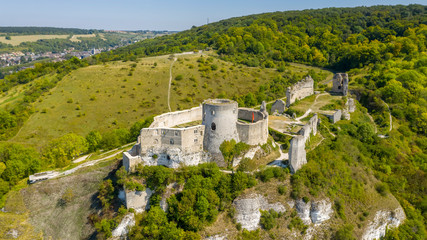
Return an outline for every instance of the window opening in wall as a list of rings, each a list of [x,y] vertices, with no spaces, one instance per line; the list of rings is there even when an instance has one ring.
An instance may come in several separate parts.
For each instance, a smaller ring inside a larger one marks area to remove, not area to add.
[[[197,137],[195,140],[194,138],[194,142],[197,143],[198,141]]]
[[[170,139],[170,144],[173,145],[174,144],[174,140],[172,139]]]
[[[215,115],[215,111],[213,109],[211,112],[212,115]]]
[[[179,136],[179,131],[175,131],[175,136]]]
[[[198,132],[197,128],[195,131],[194,129],[194,133],[197,133]]]
[[[212,130],[216,130],[216,124],[213,122],[212,121],[211,128]]]
[[[341,89],[341,86],[338,86],[338,89]]]
[[[167,156],[167,160],[170,160],[170,156],[168,154]]]

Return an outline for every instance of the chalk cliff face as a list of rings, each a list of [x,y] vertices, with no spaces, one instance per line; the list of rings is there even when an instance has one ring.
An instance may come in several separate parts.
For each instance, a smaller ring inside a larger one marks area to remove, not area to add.
[[[129,229],[133,227],[135,224],[135,220],[134,213],[130,213],[125,216],[117,227],[117,228],[112,231],[112,235],[113,239],[127,239],[127,237],[126,237],[129,232]]]
[[[311,206],[310,202],[305,203],[302,199],[300,199],[296,201],[295,207],[300,218],[304,223],[305,224],[309,224],[311,223],[310,214],[310,210]]]
[[[381,210],[376,213],[374,219],[368,224],[362,237],[363,240],[368,240],[379,239],[385,235],[387,229],[391,228],[395,228],[399,226],[406,218],[405,214],[403,209],[400,206],[396,209],[391,211],[389,210]]]
[[[316,201],[312,202],[311,207],[310,216],[311,220],[314,224],[318,224],[330,219],[332,212],[333,214],[332,206],[331,202],[328,200],[319,200],[321,201]]]
[[[241,224],[243,228],[251,231],[259,228],[260,224],[259,225],[261,214],[260,210],[268,210],[272,209],[278,212],[285,212],[286,210],[284,206],[280,203],[269,204],[267,200],[263,196],[256,194],[251,195],[237,199],[233,203],[236,210],[236,222]]]

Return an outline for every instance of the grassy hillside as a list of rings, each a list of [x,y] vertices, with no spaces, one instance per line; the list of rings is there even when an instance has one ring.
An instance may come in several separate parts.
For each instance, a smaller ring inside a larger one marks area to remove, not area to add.
[[[282,74],[273,69],[252,68],[223,61],[216,58],[198,54],[177,56],[178,60],[174,64],[172,59],[168,56],[153,57],[140,59],[136,62],[112,62],[102,65],[96,65],[78,69],[67,75],[57,86],[34,103],[35,112],[14,137],[10,141],[28,144],[40,147],[45,145],[49,141],[70,132],[84,135],[93,130],[105,131],[111,129],[123,127],[127,128],[137,121],[148,116],[168,112],[167,99],[167,94],[170,75],[169,71],[172,63],[171,105],[172,111],[189,108],[198,105],[206,99],[221,96],[230,98],[257,91],[260,85],[268,83],[274,78]],[[300,66],[289,66],[288,70],[300,77],[307,74],[311,68]],[[20,85],[12,90],[9,98],[3,97],[2,101],[7,104],[19,97],[18,92],[22,86]],[[321,72],[327,75],[332,74],[324,70],[317,69],[316,72]],[[207,63],[201,64],[202,59]]]

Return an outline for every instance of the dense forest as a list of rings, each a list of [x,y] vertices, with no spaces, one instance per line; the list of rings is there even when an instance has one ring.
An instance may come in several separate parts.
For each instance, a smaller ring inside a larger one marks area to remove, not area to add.
[[[387,239],[425,239],[427,220],[427,184],[426,180],[427,138],[427,7],[422,5],[337,8],[269,13],[229,19],[198,27],[172,35],[151,39],[112,51],[94,56],[90,59],[82,61],[74,59],[59,63],[47,63],[7,76],[0,81],[0,88],[4,93],[13,87],[53,73],[58,74],[54,81],[32,86],[24,100],[0,112],[0,136],[4,141],[14,135],[33,111],[31,105],[42,92],[49,91],[67,73],[77,68],[113,61],[133,61],[140,57],[176,53],[186,51],[212,49],[224,60],[253,67],[274,68],[282,74],[287,62],[295,62],[349,72],[352,84],[351,90],[360,97],[360,102],[374,118],[379,127],[387,127],[388,122],[385,113],[388,104],[398,127],[397,131],[391,131],[388,139],[378,139],[369,128],[360,123],[347,126],[334,141],[311,153],[312,159],[330,159],[322,161],[312,161],[301,171],[292,177],[295,197],[307,187],[314,194],[321,189],[336,186],[337,179],[328,179],[330,173],[318,170],[327,169],[332,160],[341,164],[352,161],[373,171],[376,177],[384,183],[384,187],[396,196],[406,211],[408,221],[398,229],[387,234]],[[33,149],[13,144],[2,144],[0,151],[0,196],[6,193],[16,182],[34,172],[47,167],[67,165],[75,152],[55,157],[53,150],[39,153]],[[180,222],[177,211],[165,216],[156,206],[140,220],[132,235],[139,238],[149,237],[153,229],[141,227],[146,220],[160,215],[158,224],[168,226],[184,235],[197,230],[211,221],[210,215],[220,208],[217,201],[211,206],[207,202],[207,207],[211,212],[206,212],[204,219],[196,228],[188,227],[186,222]],[[244,105],[251,106],[284,93],[289,77],[284,75],[263,86],[251,96],[237,96],[234,98]],[[94,145],[93,150],[102,147],[102,142],[108,148],[108,139],[120,137],[112,132],[100,137],[100,132],[82,138],[83,146],[78,152],[90,151],[88,144]],[[207,191],[223,200],[218,190],[213,188],[221,183],[217,181]],[[357,156],[347,151],[345,144],[353,146],[357,149]],[[178,209],[181,203],[179,198],[170,200],[170,204]],[[129,141],[117,139],[110,147]],[[197,191],[190,188],[179,197]],[[140,122],[130,133],[147,122]],[[140,175],[148,177],[148,173],[141,170]],[[157,235],[162,231],[155,226]],[[352,184],[349,174],[346,179]],[[61,159],[57,163],[51,159]],[[332,150],[341,154],[332,154]],[[30,159],[39,159],[39,163]],[[345,153],[352,156],[346,158]],[[55,145],[55,139],[50,148]]]

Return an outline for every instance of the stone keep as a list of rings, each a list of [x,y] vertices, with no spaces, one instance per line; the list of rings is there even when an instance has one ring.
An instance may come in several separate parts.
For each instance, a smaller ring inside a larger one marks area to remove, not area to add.
[[[273,104],[271,108],[271,112],[272,114],[276,112],[280,114],[282,114],[285,110],[285,102],[283,100],[279,99],[277,100],[276,100]]]
[[[294,173],[298,170],[305,164],[307,163],[306,157],[305,144],[305,140],[304,136],[299,135],[291,139],[290,143],[289,156],[289,163],[291,172]]]
[[[203,102],[202,123],[205,127],[204,141],[203,142],[204,149],[211,153],[213,158],[216,159],[223,160],[223,156],[219,148],[222,142],[226,140],[234,139],[239,143],[239,137],[236,124],[238,117],[238,106],[237,102],[231,100],[223,99],[210,99]]]
[[[346,73],[336,73],[333,78],[333,83],[332,92],[343,94],[345,97],[348,93],[348,82],[349,84],[348,74]]]

